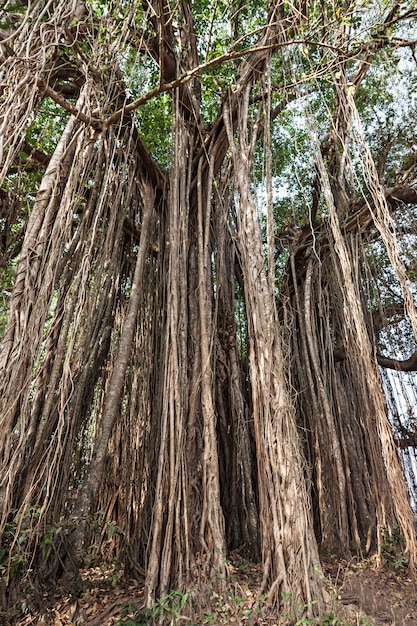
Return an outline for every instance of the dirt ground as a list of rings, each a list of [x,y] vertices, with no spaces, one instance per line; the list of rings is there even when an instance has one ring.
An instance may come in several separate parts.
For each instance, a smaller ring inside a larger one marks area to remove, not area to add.
[[[396,571],[381,567],[372,562],[353,562],[347,563],[325,563],[324,567],[331,605],[325,621],[319,622],[327,626],[417,626],[417,585],[404,570]],[[34,610],[33,605],[22,600],[18,601],[13,615],[0,615],[0,626],[133,626],[150,623],[150,618],[143,612],[138,613],[143,604],[143,589],[140,583],[128,584],[120,580],[121,573],[116,569],[101,570],[97,568],[83,572],[83,582],[75,598],[58,585],[36,601],[39,609]],[[257,593],[262,575],[258,566],[237,557],[231,561],[229,591],[226,596],[219,596],[214,591],[205,606],[201,605],[197,588],[186,597],[175,592],[157,607],[156,618],[163,614],[165,618],[164,624],[214,625],[273,626],[308,626],[313,623],[303,619],[300,611],[296,606],[278,616],[266,616],[262,608],[257,606]],[[186,607],[191,607],[187,616],[183,615]]]
[[[353,562],[347,565],[337,567],[333,565],[327,568],[328,576],[332,581],[344,606],[362,612],[372,626],[417,626],[417,588],[416,579],[412,580],[406,570],[395,571],[386,567],[379,567],[373,563],[366,562],[358,563]]]

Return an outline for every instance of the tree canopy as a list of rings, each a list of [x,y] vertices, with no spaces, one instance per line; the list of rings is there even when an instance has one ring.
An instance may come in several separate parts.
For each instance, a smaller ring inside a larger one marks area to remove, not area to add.
[[[279,611],[285,593],[292,593],[311,618],[326,609],[320,558],[379,555],[387,536],[400,533],[403,563],[415,574],[417,555],[412,506],[416,507],[417,387],[416,307],[417,185],[416,9],[413,1],[380,0],[268,2],[45,0],[6,0],[0,6],[0,433],[0,585],[3,610],[28,586],[39,587],[66,574],[74,575],[93,557],[120,559],[127,575],[144,581],[146,606],[173,589],[225,584],[231,550],[263,564],[263,581],[259,591],[272,611]]]

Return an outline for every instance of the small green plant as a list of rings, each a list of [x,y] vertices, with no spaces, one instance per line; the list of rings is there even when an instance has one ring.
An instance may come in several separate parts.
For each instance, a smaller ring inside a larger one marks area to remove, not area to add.
[[[399,526],[395,525],[392,529],[384,528],[381,531],[382,540],[381,547],[381,553],[386,562],[394,567],[395,571],[401,569],[407,566],[407,562],[404,550],[404,541]]]
[[[13,517],[6,523],[2,546],[0,549],[0,582],[8,583],[10,579],[17,575],[22,579],[31,574],[31,566],[33,559],[33,550],[32,545],[36,541],[42,552],[43,558],[46,558],[50,551],[54,535],[58,530],[51,526],[47,528],[42,536],[38,537],[34,531],[38,522],[40,514],[40,507],[28,506],[23,514],[15,510],[13,512]]]
[[[160,623],[166,623],[175,624],[180,620],[186,619],[181,613],[187,603],[189,594],[187,592],[183,593],[177,590],[172,590],[171,592],[162,598],[156,601],[152,609],[152,618]]]
[[[404,553],[402,552],[398,555],[397,555],[392,564],[393,564],[394,569],[397,570],[402,569],[407,567],[407,561]]]
[[[250,574],[251,572],[251,562],[242,557],[239,557],[234,559],[232,564],[236,569],[239,574],[245,576]]]
[[[123,612],[127,619],[122,619],[117,622],[117,626],[140,626],[146,624],[168,624],[172,626],[182,621],[190,619],[182,614],[182,613],[191,595],[194,590],[184,593],[178,590],[173,590],[168,594],[161,598],[157,599],[152,607],[138,610],[134,605],[128,605],[124,608]],[[126,611],[131,611],[133,607],[134,612],[133,616],[128,617]]]
[[[151,624],[152,614],[152,610],[147,608],[139,609],[136,605],[132,604],[124,605],[124,606],[121,612],[122,618],[117,622],[116,626],[142,626]]]
[[[238,606],[242,604],[245,600],[246,599],[240,596],[233,596],[232,599],[233,603]]]
[[[100,565],[100,569],[102,573],[110,583],[113,588],[117,586],[123,578],[124,573],[124,569],[122,564],[118,559],[114,559],[109,567],[105,562]]]
[[[343,621],[332,612],[329,612],[321,616],[319,624],[321,625],[319,626],[343,626]]]
[[[298,602],[291,591],[287,592],[282,592],[281,596],[283,605],[288,607],[283,614],[283,618],[286,623],[296,626],[311,626],[315,623],[313,619],[306,617],[306,614],[317,601],[312,601],[306,604],[302,604]]]
[[[120,613],[123,618],[128,616],[131,613],[138,613],[140,610],[138,606],[136,604],[132,603],[126,603],[122,605],[122,606]]]
[[[311,626],[314,624],[314,620],[306,617],[304,616],[303,616],[295,622],[294,626]]]

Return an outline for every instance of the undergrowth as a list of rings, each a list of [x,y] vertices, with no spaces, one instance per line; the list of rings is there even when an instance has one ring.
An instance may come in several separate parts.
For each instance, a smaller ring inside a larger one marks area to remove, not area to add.
[[[222,595],[215,593],[211,595],[212,607],[203,609],[199,603],[196,588],[183,593],[177,590],[173,590],[162,598],[158,599],[151,608],[140,608],[134,604],[126,604],[122,610],[122,618],[117,622],[117,626],[141,626],[145,625],[154,626],[159,625],[172,626],[184,622],[190,626],[213,625],[246,624],[250,625],[269,624],[276,626],[372,626],[366,617],[360,614],[351,619],[347,619],[337,614],[337,609],[325,611],[320,617],[314,618],[306,617],[315,602],[308,605],[297,604],[291,592],[282,592],[282,610],[278,616],[265,604],[263,596],[259,598],[249,609],[246,605],[246,599],[234,593],[226,592]]]

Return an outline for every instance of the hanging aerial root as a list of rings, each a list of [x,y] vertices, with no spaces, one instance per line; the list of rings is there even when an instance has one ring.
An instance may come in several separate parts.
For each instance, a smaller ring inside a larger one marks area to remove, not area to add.
[[[391,495],[387,493],[385,497],[393,500],[396,516],[404,537],[409,563],[410,571],[414,571],[417,560],[417,542],[413,527],[412,513],[405,479],[399,460],[387,414],[378,371],[359,298],[353,280],[352,265],[346,243],[341,230],[328,174],[325,168],[317,133],[308,115],[309,132],[315,152],[317,166],[321,179],[325,198],[329,213],[329,219],[336,254],[339,261],[343,282],[343,291],[346,303],[344,310],[346,334],[350,349],[348,354],[353,368],[358,368],[358,379],[363,378],[363,372],[367,371],[367,386],[369,397],[367,419],[371,425],[376,420],[376,427],[382,449]],[[379,182],[375,180],[376,170],[369,167],[367,171],[370,178],[368,182],[369,187],[378,188]],[[385,505],[383,499],[377,503],[380,524],[385,524]],[[391,238],[387,230],[382,238],[390,245]],[[375,198],[381,206],[382,200],[382,195]],[[384,229],[381,223],[376,220],[381,229],[381,236]],[[382,538],[378,528],[378,538]],[[370,155],[368,148],[365,152]],[[384,207],[380,206],[381,213]]]

